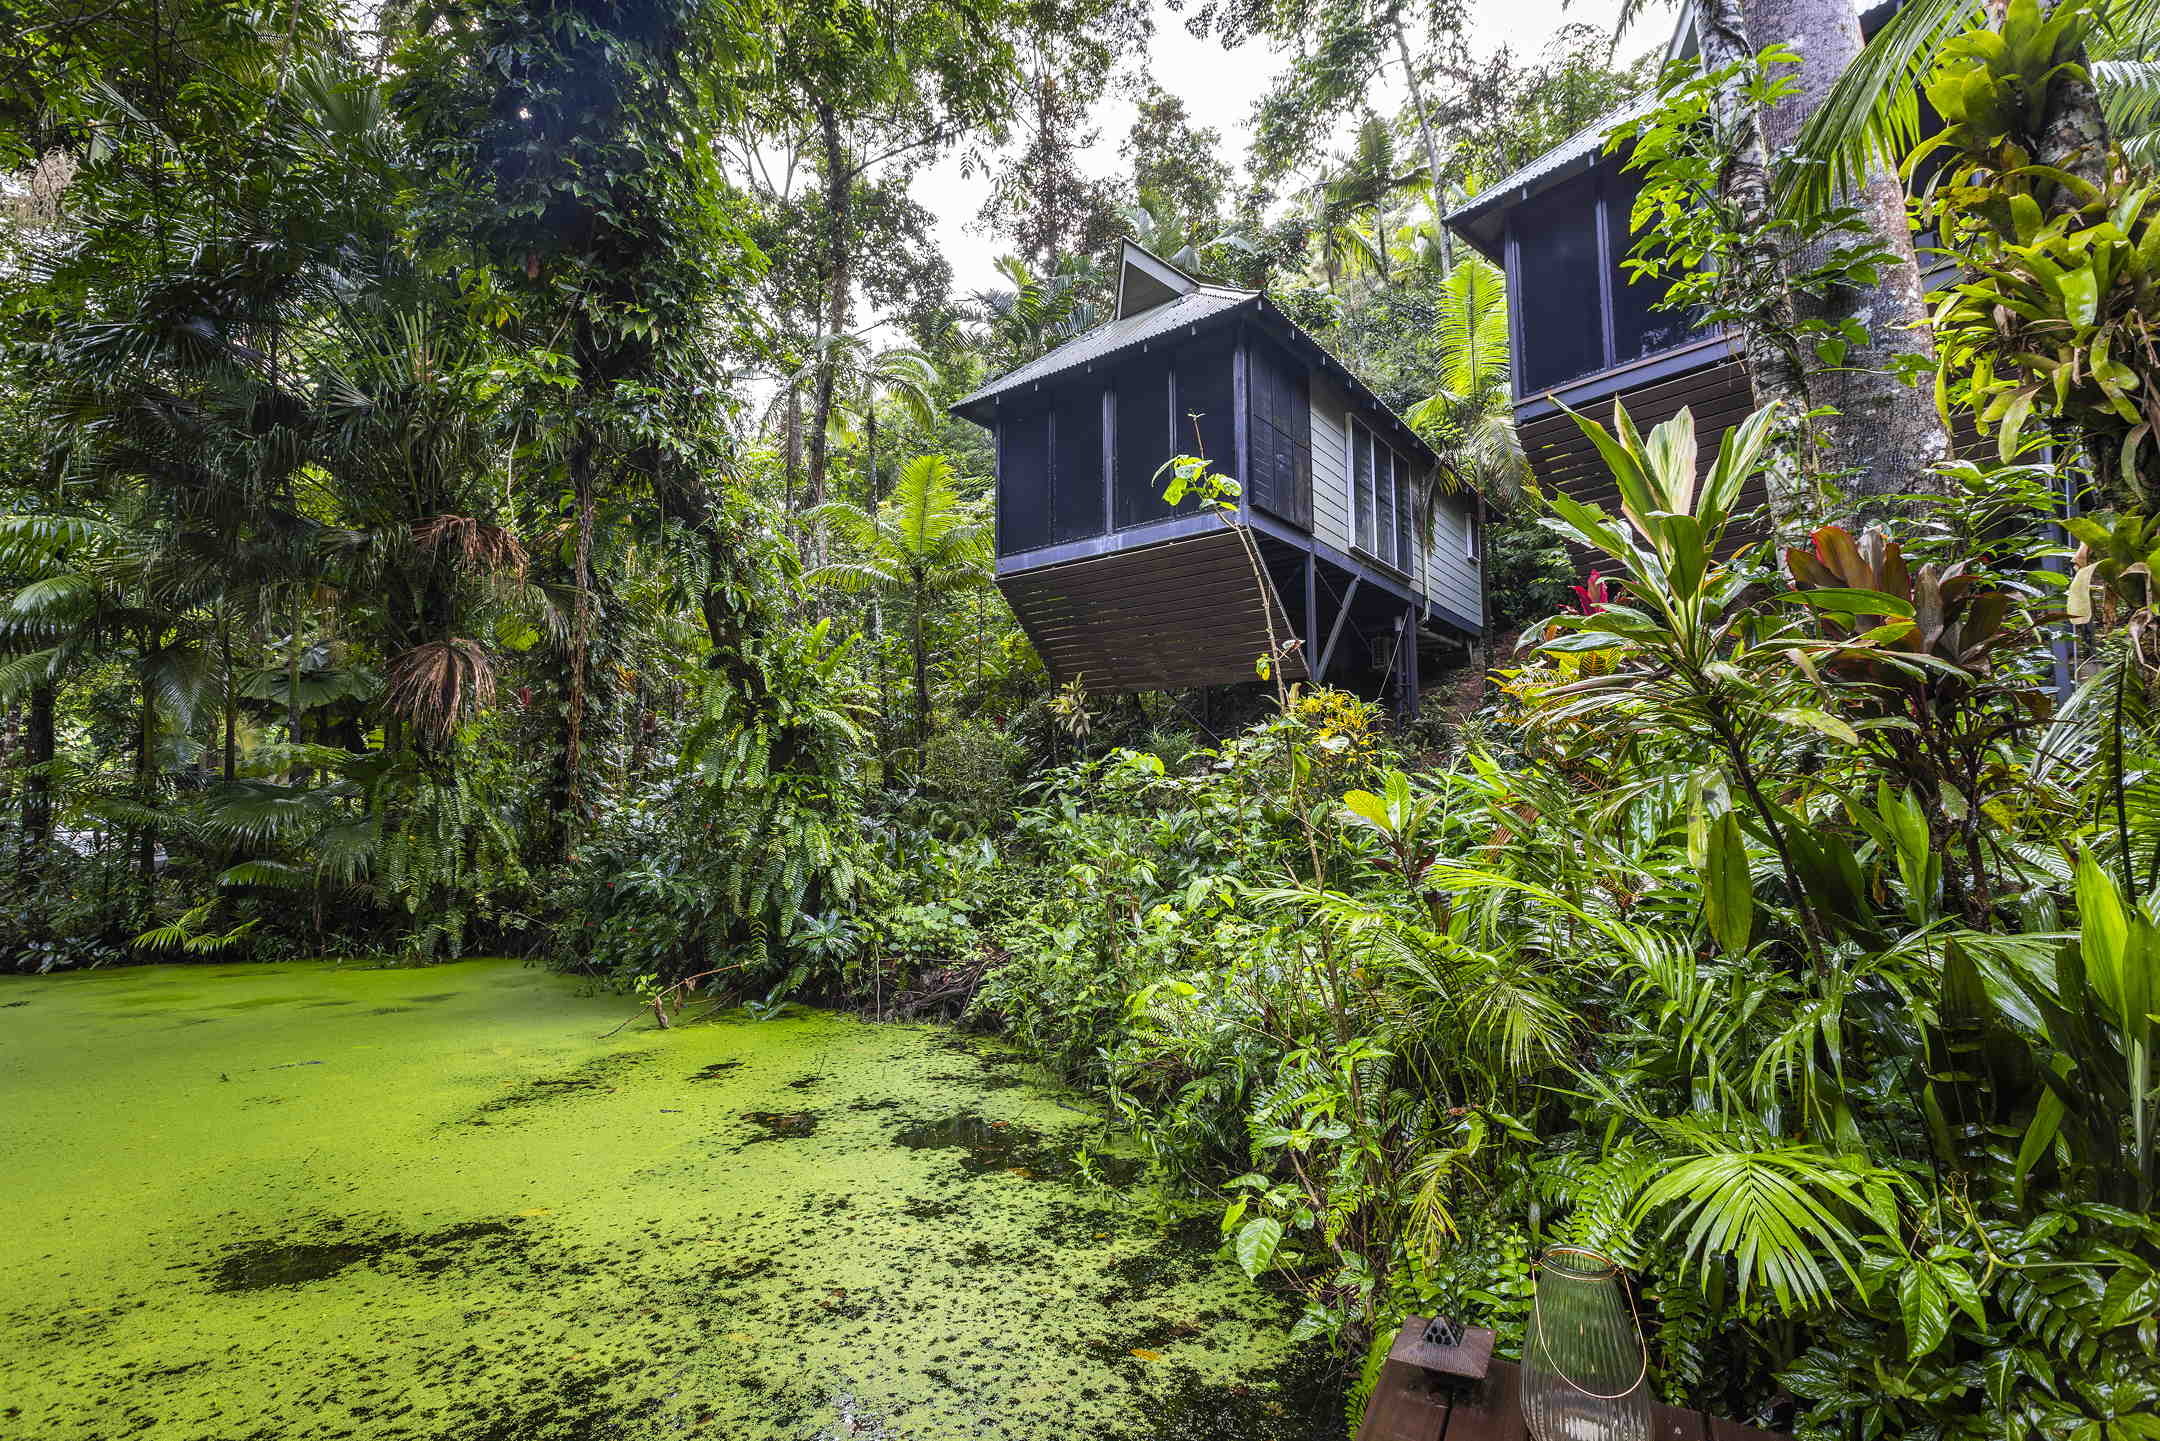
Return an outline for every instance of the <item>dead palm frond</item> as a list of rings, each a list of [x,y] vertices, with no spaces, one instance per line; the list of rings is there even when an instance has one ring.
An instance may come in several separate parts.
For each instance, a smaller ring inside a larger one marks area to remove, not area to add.
[[[530,560],[527,551],[514,534],[500,526],[471,517],[444,514],[412,526],[412,543],[423,553],[447,552],[454,561],[472,572],[523,576]]]
[[[386,701],[423,736],[438,746],[446,744],[457,730],[492,702],[497,685],[493,660],[478,642],[460,637],[417,645],[392,659]]]

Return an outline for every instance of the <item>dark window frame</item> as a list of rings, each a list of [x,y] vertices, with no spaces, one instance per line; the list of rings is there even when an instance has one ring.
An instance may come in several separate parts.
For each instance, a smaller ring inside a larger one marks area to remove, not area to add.
[[[1549,190],[1586,178],[1593,199],[1588,211],[1597,253],[1600,360],[1593,368],[1529,389],[1524,383],[1531,366],[1519,360],[1513,368],[1511,387],[1517,401],[1558,390],[1627,365],[1675,351],[1700,338],[1702,331],[1692,331],[1678,342],[1643,354],[1621,358],[1616,327],[1618,288],[1628,282],[1619,269],[1620,256],[1613,254],[1611,205],[1616,187],[1628,190],[1623,157],[1606,157],[1583,173],[1555,182]],[[1513,355],[1528,357],[1520,259],[1521,245],[1518,221],[1522,205],[1509,209],[1503,231],[1502,253],[1504,278],[1509,297],[1509,339]]]

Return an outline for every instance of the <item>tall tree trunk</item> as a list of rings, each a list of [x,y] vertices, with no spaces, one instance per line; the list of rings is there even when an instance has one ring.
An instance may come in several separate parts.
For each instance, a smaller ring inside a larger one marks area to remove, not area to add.
[[[1792,441],[1766,474],[1773,521],[1782,537],[1797,541],[1813,508],[1812,468],[1807,437],[1809,403],[1799,360],[1792,345],[1794,318],[1790,293],[1785,284],[1784,258],[1771,225],[1770,171],[1758,113],[1738,77],[1720,87],[1717,126],[1726,138],[1724,164],[1718,176],[1719,201],[1744,239],[1733,260],[1733,293],[1757,297],[1756,306],[1741,328],[1744,361],[1755,406],[1778,405],[1783,432]],[[1712,73],[1749,60],[1752,54],[1739,0],[1695,0],[1694,11],[1702,65]]]
[[[799,386],[790,385],[788,392],[783,426],[784,482],[784,508],[790,515],[794,510],[802,463],[801,392]]]
[[[583,739],[587,694],[586,680],[592,616],[590,559],[594,512],[592,440],[586,436],[573,450],[571,465],[576,507],[573,558],[574,607],[562,761],[562,821],[560,839],[565,860],[574,852],[583,804]]]
[[[232,657],[230,615],[220,613],[220,660],[223,683],[222,709],[223,739],[221,774],[223,782],[229,785],[236,780],[236,732],[237,686]]]
[[[23,764],[31,769],[25,783],[22,805],[24,853],[26,863],[36,863],[49,844],[53,825],[53,778],[43,770],[55,759],[57,686],[49,681],[37,684],[30,691]]]
[[[1942,487],[1932,468],[1949,455],[1949,438],[1930,394],[1898,378],[1891,365],[1898,353],[1932,351],[1928,321],[1902,186],[1892,172],[1872,165],[1858,193],[1839,197],[1856,208],[1875,242],[1892,256],[1874,287],[1836,287],[1823,296],[1792,295],[1799,321],[1819,320],[1834,328],[1855,321],[1867,338],[1850,348],[1839,363],[1808,366],[1805,379],[1811,405],[1828,410],[1820,422],[1820,460],[1852,497],[1862,520],[1893,508],[1888,496]],[[1855,0],[1740,0],[1753,48],[1783,43],[1802,56],[1792,94],[1763,112],[1760,121],[1764,143],[1773,154],[1791,148],[1805,123],[1861,52],[1863,41]],[[1788,275],[1823,264],[1832,246],[1810,241],[1787,256]]]
[[[649,737],[655,721],[650,706],[648,689],[642,667],[635,674],[631,700],[632,730],[633,740],[624,775],[624,785],[626,791],[640,779],[646,766],[649,747]]]
[[[868,509],[874,514],[881,505],[884,497],[877,461],[877,425],[875,380],[873,376],[866,384],[865,397],[865,462],[868,473]]]
[[[828,428],[833,408],[838,365],[837,344],[847,329],[851,281],[848,231],[851,223],[852,175],[836,107],[827,102],[817,106],[823,148],[826,219],[826,309],[823,328],[827,343],[818,363],[808,441],[807,503],[812,509],[824,502],[829,457]]]
[[[292,749],[300,744],[300,706],[298,683],[302,646],[304,585],[296,587],[292,602],[287,661],[288,694],[286,719],[288,756],[284,772],[287,783],[294,783],[305,778],[292,760]]]
[[[2111,135],[2095,87],[2086,75],[2059,73],[2050,79],[2041,129],[2034,138],[2033,157],[2037,164],[2062,170],[2097,186],[2105,184]],[[2076,207],[2077,199],[2067,187],[2056,186],[2049,212],[2057,214]],[[2052,17],[2065,0],[2042,0],[2041,10]],[[2089,68],[2089,58],[2082,48],[2071,58],[2081,70]]]
[[[890,751],[891,713],[893,706],[882,633],[883,601],[873,596],[870,602],[869,624],[872,656],[874,661],[878,704],[874,735],[880,762],[884,762]]]
[[[162,649],[159,637],[151,636],[145,640],[143,672],[141,676],[136,750],[135,799],[145,812],[154,810],[157,799],[156,740],[157,715],[154,670]],[[146,817],[137,835],[137,869],[144,893],[145,913],[154,901],[158,827]]]
[[[2063,72],[2050,78],[2040,129],[2030,140],[2035,163],[2061,170],[2098,187],[2107,183],[2111,137],[2095,88],[2087,76]],[[2092,472],[2091,490],[2101,497],[2121,489],[2110,482],[2118,475],[2125,425],[2110,424],[2088,429],[2083,437],[2083,448]],[[2046,193],[2046,209],[2052,217],[2078,209],[2081,202],[2070,186],[2057,184]],[[2119,497],[2140,508],[2148,502],[2155,465],[2150,445],[2140,448],[2146,459],[2137,467],[2143,473],[2144,493]],[[2089,58],[2082,47],[2070,58],[2081,70],[2089,65]],[[2042,0],[2042,9],[2051,16],[2065,0]],[[2002,17],[1995,15],[1990,19],[1999,29]]]
[[[929,600],[918,585],[912,608],[910,641],[917,712],[917,743],[919,748],[926,743],[929,736],[931,718],[930,695],[927,670],[927,652],[924,631],[924,614]]]
[[[1451,236],[1444,218],[1445,202],[1441,186],[1441,166],[1418,76],[1407,42],[1406,28],[1398,19],[1396,30],[1398,52],[1403,65],[1414,108],[1417,114],[1419,131],[1429,170],[1429,193],[1436,231],[1441,249],[1443,278],[1453,270],[1454,260]]]

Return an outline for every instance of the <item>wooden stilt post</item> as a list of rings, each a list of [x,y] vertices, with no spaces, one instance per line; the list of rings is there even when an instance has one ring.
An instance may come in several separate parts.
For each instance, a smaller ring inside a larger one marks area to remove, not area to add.
[[[1400,713],[1405,720],[1415,719],[1419,706],[1418,606],[1414,599],[1405,613],[1401,680]]]

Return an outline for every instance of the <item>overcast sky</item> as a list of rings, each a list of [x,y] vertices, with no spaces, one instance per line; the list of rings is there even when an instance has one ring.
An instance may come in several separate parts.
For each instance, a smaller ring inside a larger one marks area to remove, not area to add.
[[[1233,50],[1190,36],[1180,19],[1159,2],[1151,59],[1154,79],[1183,98],[1196,124],[1219,130],[1232,167],[1242,169],[1252,107],[1284,60],[1257,41]],[[963,295],[995,284],[992,262],[1007,244],[981,232],[974,221],[989,189],[986,178],[962,176],[960,159],[953,157],[917,177],[914,196],[937,218],[938,233],[953,268],[956,292]],[[1534,59],[1563,25],[1578,22],[1610,27],[1621,0],[1576,0],[1564,9],[1561,0],[1471,0],[1471,42],[1482,55],[1508,46],[1520,61]],[[1117,167],[1119,147],[1134,118],[1134,106],[1123,93],[1107,95],[1093,118],[1100,137],[1082,162],[1099,179]],[[1622,58],[1630,58],[1663,43],[1672,24],[1670,7],[1654,5],[1635,24],[1621,45]],[[1390,67],[1374,106],[1384,114],[1399,103],[1400,67]]]

